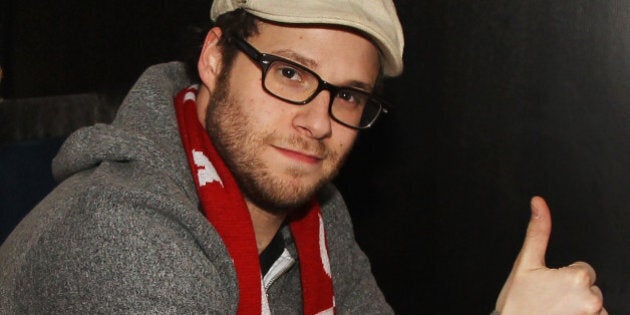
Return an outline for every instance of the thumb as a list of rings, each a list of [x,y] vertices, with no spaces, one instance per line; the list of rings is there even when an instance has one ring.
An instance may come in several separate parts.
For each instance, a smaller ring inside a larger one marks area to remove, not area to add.
[[[531,199],[531,217],[528,226],[525,238],[521,251],[517,260],[517,266],[528,268],[534,268],[545,267],[545,256],[551,231],[551,217],[549,209],[544,199],[536,196]]]

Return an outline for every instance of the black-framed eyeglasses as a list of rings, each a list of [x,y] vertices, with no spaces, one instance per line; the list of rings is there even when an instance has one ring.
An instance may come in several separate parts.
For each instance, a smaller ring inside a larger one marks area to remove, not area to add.
[[[341,124],[351,128],[360,130],[370,128],[381,114],[388,112],[390,105],[385,101],[365,91],[350,87],[338,87],[323,80],[318,74],[302,65],[287,59],[271,54],[262,53],[242,38],[230,37],[227,43],[232,43],[251,59],[260,65],[262,72],[262,81],[263,89],[274,97],[295,105],[304,105],[310,102],[323,90],[328,90],[330,94],[329,114],[332,119]]]

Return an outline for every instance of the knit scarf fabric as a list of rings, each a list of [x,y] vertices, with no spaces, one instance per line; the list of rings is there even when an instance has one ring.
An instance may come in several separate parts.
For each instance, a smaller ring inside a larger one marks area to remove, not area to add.
[[[234,178],[214,147],[206,131],[199,121],[196,108],[197,85],[194,85],[179,92],[175,99],[176,115],[182,140],[188,159],[203,211],[222,239],[233,261],[237,276],[239,295],[238,314],[269,314],[270,311],[263,283],[252,220],[242,194]],[[291,216],[289,223],[299,256],[304,314],[334,314],[334,301],[333,288],[325,234],[319,203],[314,198],[306,211]]]

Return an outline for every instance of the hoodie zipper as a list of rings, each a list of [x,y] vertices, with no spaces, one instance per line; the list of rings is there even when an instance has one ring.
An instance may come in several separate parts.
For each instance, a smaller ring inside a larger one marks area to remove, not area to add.
[[[295,260],[290,254],[286,247],[280,257],[276,260],[268,271],[263,278],[263,283],[266,292],[274,282],[288,271],[295,263]]]

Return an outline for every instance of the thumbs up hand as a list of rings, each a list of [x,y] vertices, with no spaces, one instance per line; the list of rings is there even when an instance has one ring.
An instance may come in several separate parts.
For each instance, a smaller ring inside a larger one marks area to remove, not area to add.
[[[496,310],[502,315],[525,314],[608,314],[603,307],[603,298],[600,289],[594,285],[596,274],[592,267],[584,262],[577,262],[565,267],[554,269],[547,268],[545,262],[545,256],[551,230],[551,216],[546,202],[541,197],[534,197],[531,202],[532,215],[527,230],[523,246],[515,262],[512,270],[500,293],[496,305]]]

